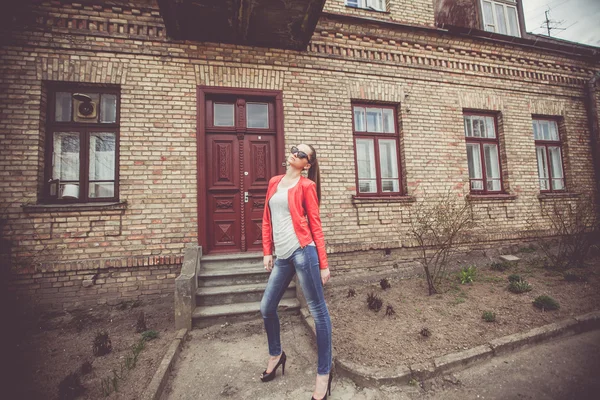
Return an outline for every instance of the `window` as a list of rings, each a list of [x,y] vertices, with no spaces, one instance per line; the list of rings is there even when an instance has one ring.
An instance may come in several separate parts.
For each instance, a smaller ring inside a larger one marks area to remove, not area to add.
[[[377,11],[386,12],[386,0],[346,0],[346,5],[350,7],[366,9]]]
[[[476,194],[499,193],[502,191],[502,183],[499,156],[499,141],[497,136],[496,119],[494,115],[476,114],[464,114],[464,125],[466,141],[468,166],[471,192]]]
[[[354,104],[353,109],[353,126],[357,172],[357,196],[396,196],[401,195],[401,187],[398,138],[396,118],[396,110],[394,106],[367,104]]]
[[[520,32],[516,4],[516,0],[494,1],[482,0],[482,4],[484,27],[485,30],[502,34],[507,35],[520,37]]]
[[[119,89],[96,86],[86,86],[67,84],[50,84],[48,88],[48,107],[46,133],[45,195],[49,202],[77,202],[114,201],[118,199],[118,157],[119,135],[119,112],[120,100]]]
[[[536,151],[540,190],[543,192],[565,191],[565,182],[563,170],[562,153],[562,148],[558,130],[558,126],[556,120],[537,119],[533,119],[533,128]]]

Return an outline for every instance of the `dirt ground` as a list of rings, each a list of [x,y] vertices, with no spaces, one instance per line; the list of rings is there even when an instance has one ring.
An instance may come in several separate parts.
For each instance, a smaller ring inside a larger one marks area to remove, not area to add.
[[[391,288],[383,291],[378,281],[360,282],[330,287],[326,294],[332,319],[333,331],[333,345],[338,356],[366,366],[391,366],[404,363],[410,365],[428,361],[435,357],[474,347],[503,336],[524,331],[573,316],[600,309],[600,259],[592,260],[587,267],[576,269],[589,274],[588,282],[569,282],[559,273],[543,268],[539,254],[525,252],[517,255],[522,258],[517,265],[503,272],[490,269],[491,260],[486,258],[475,259],[470,257],[464,266],[477,265],[475,282],[461,285],[454,272],[445,283],[445,293],[429,296],[425,277],[416,277],[405,279],[388,275]],[[532,291],[516,295],[508,291],[508,276],[512,274],[518,274],[532,285]],[[541,311],[532,305],[533,299],[543,294],[551,296],[559,302],[561,309],[554,311]],[[366,300],[368,293],[376,293],[383,301],[382,309],[377,313],[368,309]],[[496,322],[486,322],[481,318],[484,311],[495,312]],[[396,313],[392,316],[386,316],[387,305],[391,305]],[[430,333],[428,337],[421,335],[422,328],[427,328]],[[353,297],[347,296],[350,288],[357,294]]]
[[[427,361],[434,357],[479,345],[493,339],[591,311],[600,309],[600,258],[593,259],[584,270],[589,276],[588,282],[566,282],[562,275],[542,267],[538,255],[529,251],[515,254],[523,259],[518,264],[503,272],[490,270],[490,258],[469,255],[462,265],[477,265],[477,272],[474,283],[462,285],[454,276],[446,281],[444,294],[428,296],[424,277],[403,278],[387,274],[392,287],[384,291],[376,278],[348,281],[340,279],[337,283],[326,287],[326,295],[332,318],[334,347],[337,356],[368,366],[391,366],[403,363],[414,364]],[[93,309],[47,314],[21,319],[8,343],[11,372],[3,376],[11,379],[10,386],[2,393],[16,399],[57,399],[59,384],[69,373],[79,371],[84,362],[89,361],[93,365],[90,373],[81,375],[81,382],[85,390],[79,399],[138,399],[150,380],[175,333],[172,297],[141,303],[124,302],[114,306],[100,306]],[[235,342],[226,331],[238,332],[244,348],[252,353],[250,361],[234,357],[248,373],[248,382],[254,382],[266,356],[262,322],[258,320],[238,327],[227,325],[191,332],[203,343],[223,344],[222,348],[199,347],[211,353],[233,354],[228,346]],[[288,398],[305,395],[312,385],[315,354],[308,354],[304,349],[311,346],[308,334],[297,320],[290,317],[282,323],[293,325],[287,347],[303,372],[297,376],[298,384]],[[148,328],[159,332],[159,338],[147,342],[139,357],[136,367],[123,373],[123,377],[118,380],[118,390],[105,398],[101,382],[114,376],[114,371],[121,375],[121,367],[132,353],[131,348],[142,336],[135,331],[138,314],[144,311]],[[195,380],[208,372],[196,371],[192,376],[188,373],[170,378],[182,380],[183,394],[177,396],[177,391],[166,391],[167,398],[187,398],[198,389]],[[92,350],[93,337],[101,330],[108,331],[113,349],[107,356],[95,357]],[[223,364],[223,372],[230,378],[215,390],[214,395],[230,395],[234,385],[239,392],[234,398],[245,390],[233,373],[232,366]],[[543,312],[531,306],[533,299],[542,294],[550,295],[560,302],[560,310]],[[521,294],[508,292],[508,275],[517,273],[532,285],[533,291]],[[370,292],[382,297],[384,307],[377,313],[367,309],[366,298]],[[496,313],[496,322],[489,323],[482,320],[484,310]],[[302,340],[307,341],[307,345],[294,351],[292,344]],[[394,316],[385,316],[386,305],[394,306]],[[255,394],[268,398],[273,393],[261,390]],[[429,338],[419,334],[424,327],[430,331]],[[250,337],[257,338],[255,347],[249,346]],[[348,297],[348,289],[355,290],[355,297]],[[200,361],[190,359],[188,369]],[[185,365],[187,355],[184,351],[181,363]]]
[[[13,398],[31,400],[42,399],[46,400],[59,398],[59,384],[68,374],[81,370],[81,366],[87,361],[91,363],[91,372],[81,375],[80,381],[85,391],[78,399],[137,399],[150,381],[168,346],[175,335],[173,305],[172,297],[149,302],[123,302],[114,306],[99,306],[92,309],[80,310],[72,312],[59,312],[21,318],[21,330],[13,347],[14,363]],[[132,357],[132,346],[140,341],[142,335],[136,332],[136,325],[140,311],[145,313],[147,329],[158,331],[159,337],[145,342],[144,348],[140,353],[135,367],[128,369],[125,365],[127,357]],[[93,341],[98,331],[107,331],[112,345],[112,350],[109,354],[98,357],[93,355]],[[106,380],[114,377],[114,371],[121,377],[117,379],[117,392],[112,386],[110,395],[106,397],[102,387],[102,379]]]

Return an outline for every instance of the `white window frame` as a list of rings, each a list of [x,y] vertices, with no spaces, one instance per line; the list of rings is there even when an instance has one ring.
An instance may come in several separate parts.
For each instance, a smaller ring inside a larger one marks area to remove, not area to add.
[[[497,1],[499,0],[480,0],[480,4],[483,24],[484,30],[496,33],[503,34],[498,31],[498,17],[496,13],[496,9],[495,5],[503,6],[504,10],[504,14],[505,24],[507,28],[507,31],[506,35],[518,37],[521,37],[521,33],[518,9],[517,8],[517,4],[515,0]],[[515,33],[511,32],[511,27],[507,9],[514,9],[515,13],[517,32]],[[484,7],[484,3],[490,3],[492,7],[492,13],[494,21],[486,21]],[[488,27],[492,27],[494,29],[488,29]]]
[[[559,129],[558,122],[554,119],[535,117],[532,120],[536,150],[536,157],[540,190],[541,193],[563,192],[567,192],[564,166],[564,162],[563,145]],[[551,168],[552,164],[550,150],[550,148],[558,148],[558,154],[561,162],[556,165],[557,171]],[[550,135],[546,138],[541,135],[536,137],[535,132],[542,132],[542,125],[547,125]],[[539,152],[541,148],[543,151],[544,158],[540,161]],[[540,166],[546,172],[546,176],[541,175]],[[556,181],[560,181],[561,187],[556,189]],[[560,172],[560,177],[555,176],[555,172]],[[541,183],[546,180],[547,186]]]
[[[373,103],[352,103],[354,148],[356,167],[356,197],[375,198],[385,198],[403,196],[401,155],[400,150],[400,138],[398,133],[397,110],[396,106]],[[362,170],[363,174],[361,174],[361,166],[366,167]],[[389,152],[382,151],[385,147]],[[367,152],[361,152],[362,148]],[[364,172],[370,172],[367,176]]]
[[[491,113],[465,112],[463,116],[467,155],[468,160],[470,146],[477,149],[477,164],[473,167],[478,167],[479,177],[472,177],[476,173],[468,167],[471,194],[481,194],[490,195],[504,193],[504,187],[501,162],[500,143],[497,127],[497,117]],[[490,147],[495,145],[495,163],[490,159],[486,158],[485,149],[486,146]],[[495,169],[497,173],[498,177],[492,177],[488,176],[490,171]],[[475,135],[475,126],[474,122],[477,122],[479,135]],[[494,183],[498,183],[498,189],[494,188]],[[489,183],[493,185],[489,189]],[[481,183],[481,185],[476,185],[476,183]],[[485,132],[480,129],[483,127]]]
[[[386,5],[386,0],[345,0],[346,6],[350,7],[370,10],[383,12],[387,12]]]

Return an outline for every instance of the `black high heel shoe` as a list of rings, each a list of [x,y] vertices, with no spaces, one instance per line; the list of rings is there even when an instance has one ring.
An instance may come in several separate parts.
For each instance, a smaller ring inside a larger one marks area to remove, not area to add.
[[[320,400],[327,400],[328,394],[330,397],[331,393],[331,384],[333,376],[333,372],[331,370],[329,374],[328,384],[325,396]],[[317,400],[315,398],[311,396],[311,400]]]
[[[286,359],[287,359],[285,352],[282,351],[281,357],[276,365],[273,370],[269,373],[268,374],[266,370],[262,373],[261,378],[260,378],[262,382],[268,382],[274,379],[276,375],[277,368],[281,365],[282,367],[282,376],[284,376]]]

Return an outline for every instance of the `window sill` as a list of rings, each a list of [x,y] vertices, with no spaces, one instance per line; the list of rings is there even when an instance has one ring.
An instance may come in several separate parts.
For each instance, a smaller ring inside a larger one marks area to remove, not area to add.
[[[362,7],[358,7],[347,5],[345,5],[346,8],[350,8],[350,9],[366,11],[373,12],[381,14],[390,14],[390,12],[386,10],[379,10],[372,8]]]
[[[413,196],[389,196],[391,197],[379,196],[367,197],[352,195],[352,204],[375,204],[398,203],[411,203],[416,201],[416,198]]]
[[[465,198],[469,201],[485,201],[492,200],[496,201],[511,200],[515,200],[517,197],[517,195],[511,194],[468,194]]]
[[[566,199],[577,198],[581,196],[581,193],[563,192],[557,192],[553,193],[547,192],[549,193],[541,193],[537,196],[540,201],[549,200],[562,199]]]
[[[37,213],[60,212],[96,211],[115,210],[123,210],[127,209],[127,201],[120,201],[118,202],[108,202],[86,203],[53,204],[26,204],[22,205],[23,211],[27,213]]]

